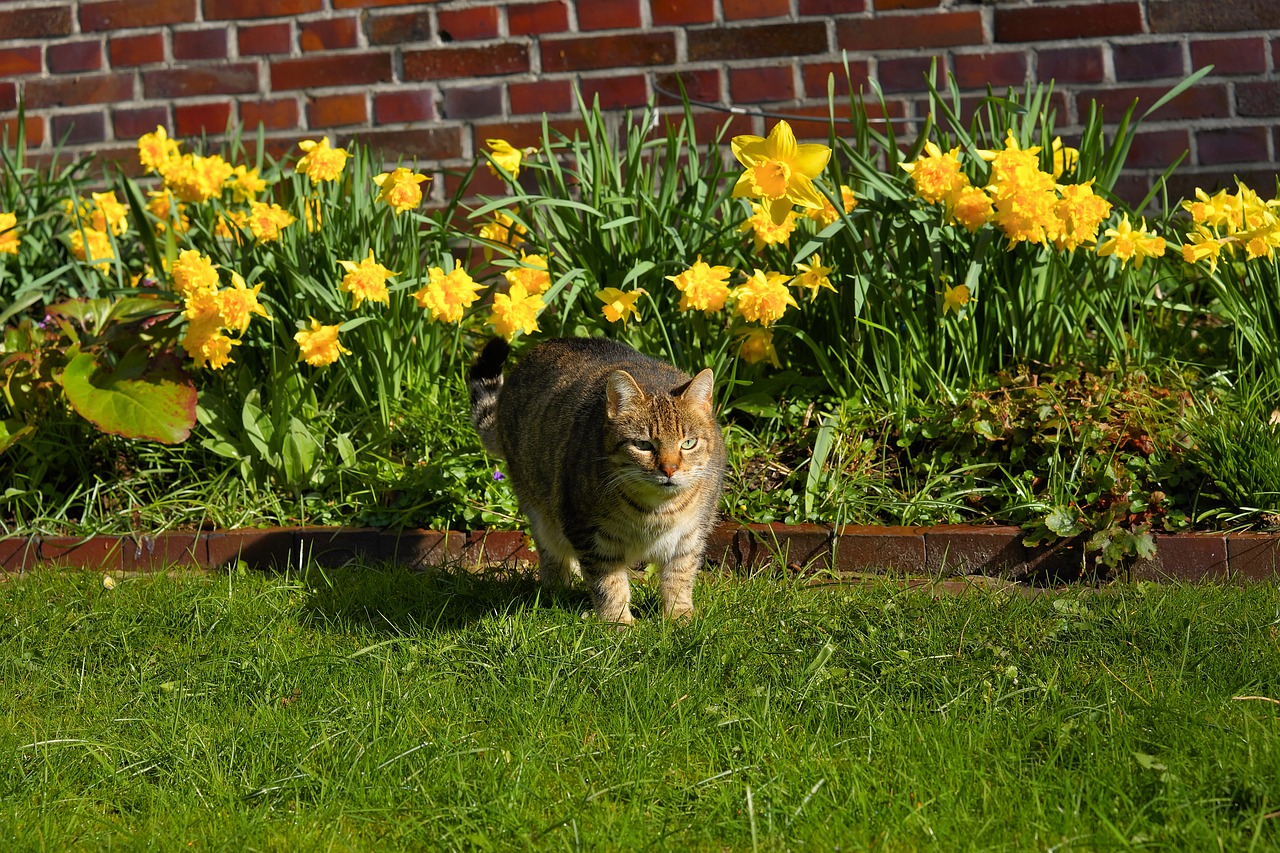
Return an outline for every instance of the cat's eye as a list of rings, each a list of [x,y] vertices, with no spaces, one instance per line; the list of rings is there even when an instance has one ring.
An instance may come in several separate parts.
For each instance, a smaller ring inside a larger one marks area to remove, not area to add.
[[[639,450],[645,452],[651,452],[654,450],[654,446],[652,442],[648,440],[636,440],[633,445]]]
[[[683,450],[689,450],[694,448],[698,442],[698,438],[686,438],[680,445]]]

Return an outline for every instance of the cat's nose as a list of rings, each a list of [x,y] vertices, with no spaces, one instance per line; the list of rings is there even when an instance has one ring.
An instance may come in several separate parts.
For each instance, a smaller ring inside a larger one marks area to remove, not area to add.
[[[659,461],[658,468],[665,477],[669,478],[673,476],[678,467],[678,463],[674,462]]]

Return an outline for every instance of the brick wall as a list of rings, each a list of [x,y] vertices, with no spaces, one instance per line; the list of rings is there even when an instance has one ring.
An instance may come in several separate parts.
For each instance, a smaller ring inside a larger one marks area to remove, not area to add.
[[[1184,149],[1191,153],[1175,191],[1241,173],[1267,192],[1274,184],[1280,141],[1280,0],[838,0],[450,0],[418,4],[383,0],[0,0],[0,127],[11,133],[23,98],[27,136],[36,152],[51,152],[65,136],[65,151],[133,160],[133,140],[163,123],[178,137],[220,136],[229,122],[264,127],[277,152],[322,133],[343,141],[355,136],[430,169],[464,166],[488,136],[503,136],[521,145],[535,141],[542,112],[570,129],[575,84],[610,110],[641,106],[653,97],[668,105],[677,70],[695,100],[795,116],[825,116],[828,72],[838,71],[845,50],[856,82],[877,79],[888,97],[889,114],[907,122],[922,115],[923,74],[935,56],[968,92],[1053,78],[1060,127],[1069,134],[1093,98],[1114,118],[1136,97],[1148,105],[1193,69],[1213,63],[1213,73],[1151,118],[1130,155],[1125,195],[1132,195]],[[762,133],[766,119],[740,114],[735,131]],[[706,109],[699,119],[711,126],[726,116]],[[816,122],[797,124],[801,132],[826,135]]]

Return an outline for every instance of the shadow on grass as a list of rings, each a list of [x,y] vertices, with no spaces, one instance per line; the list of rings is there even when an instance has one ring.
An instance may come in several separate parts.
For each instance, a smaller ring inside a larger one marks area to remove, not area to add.
[[[479,573],[448,565],[418,572],[396,564],[351,565],[328,569],[312,563],[301,578],[307,593],[306,611],[318,622],[338,626],[363,625],[392,633],[459,630],[481,619],[515,611],[542,608],[557,608],[576,615],[589,607],[589,597],[584,589],[545,591],[531,574],[504,568]]]

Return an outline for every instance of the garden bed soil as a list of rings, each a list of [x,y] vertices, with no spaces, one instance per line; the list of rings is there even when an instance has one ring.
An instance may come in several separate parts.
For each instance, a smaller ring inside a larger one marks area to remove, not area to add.
[[[1206,533],[1155,535],[1155,554],[1114,570],[1096,570],[1084,555],[1084,536],[1033,547],[1025,545],[1019,527],[962,525],[916,527],[725,524],[713,532],[707,556],[710,566],[725,572],[748,573],[782,565],[789,573],[854,577],[878,574],[942,578],[979,575],[1035,584],[1115,579],[1195,582],[1260,581],[1277,577],[1280,535],[1253,533]],[[66,566],[114,572],[144,572],[174,569],[217,570],[242,563],[251,569],[280,569],[315,564],[326,568],[358,561],[399,563],[418,570],[453,564],[471,570],[521,569],[536,567],[537,555],[527,537],[519,531],[442,531],[336,527],[292,527],[89,537],[16,537],[0,540],[0,577],[17,575],[43,567]]]

